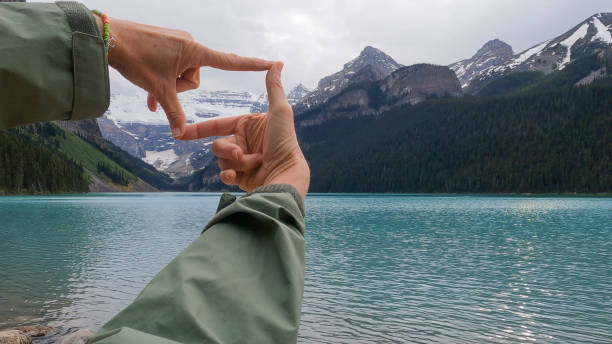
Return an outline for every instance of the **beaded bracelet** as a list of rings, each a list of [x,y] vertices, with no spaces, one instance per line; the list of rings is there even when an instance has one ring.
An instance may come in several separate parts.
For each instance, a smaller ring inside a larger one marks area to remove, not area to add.
[[[107,15],[95,9],[92,10],[93,13],[101,18],[103,22],[104,33],[103,34],[104,45],[105,55],[108,56],[109,49],[111,45],[110,26],[110,22]]]

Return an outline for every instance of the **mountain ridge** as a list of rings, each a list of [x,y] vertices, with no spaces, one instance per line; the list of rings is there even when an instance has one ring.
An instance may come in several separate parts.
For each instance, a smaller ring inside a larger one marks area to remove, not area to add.
[[[532,71],[540,71],[546,74],[556,70],[562,70],[571,62],[578,58],[603,50],[612,45],[612,13],[606,12],[600,12],[589,17],[562,34],[558,36],[539,43],[506,59],[501,59],[498,63],[485,65],[470,70],[473,57],[468,59],[452,63],[449,67],[454,70],[460,79],[465,93],[470,94],[475,94],[489,82],[495,79],[513,72]]]

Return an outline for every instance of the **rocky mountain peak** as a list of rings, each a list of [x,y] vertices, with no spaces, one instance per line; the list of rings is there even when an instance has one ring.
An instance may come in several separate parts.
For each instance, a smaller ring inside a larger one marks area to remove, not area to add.
[[[300,83],[300,84],[291,89],[289,93],[287,94],[287,98],[290,104],[293,105],[300,101],[303,98],[311,91],[307,87]]]
[[[509,58],[513,55],[513,51],[512,47],[508,44],[496,38],[489,41],[484,44],[476,53],[472,58],[476,58],[481,57],[487,55],[491,55],[498,56],[504,58]]]
[[[482,71],[505,62],[512,58],[513,54],[512,47],[506,43],[496,38],[485,43],[471,58],[460,61],[450,65],[449,67],[455,72],[463,88],[466,87],[475,75],[479,75]]]
[[[371,46],[366,46],[357,57],[345,64],[342,70],[325,77],[319,81],[317,88],[299,101],[294,107],[294,112],[298,114],[314,106],[320,105],[343,90],[349,85],[354,82],[373,81],[381,80],[402,66],[384,52]]]
[[[361,52],[358,57],[345,64],[343,67],[343,72],[350,74],[357,72],[367,65],[371,65],[381,76],[380,78],[384,78],[392,72],[403,66],[397,63],[394,59],[382,51],[371,46],[366,46]],[[326,80],[325,78],[320,81]]]

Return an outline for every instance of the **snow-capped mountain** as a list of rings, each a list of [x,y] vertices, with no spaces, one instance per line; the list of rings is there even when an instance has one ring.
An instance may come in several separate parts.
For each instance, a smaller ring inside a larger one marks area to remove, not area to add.
[[[483,71],[493,66],[498,66],[503,63],[512,58],[513,54],[512,47],[506,43],[498,39],[493,39],[484,44],[472,57],[452,64],[448,67],[454,70],[463,88],[466,87],[471,79],[478,75]]]
[[[140,93],[127,92],[112,94],[111,99],[111,104],[105,116],[98,121],[103,137],[109,140],[129,153],[137,157],[174,177],[181,177],[189,175],[195,171],[204,167],[212,157],[210,150],[211,139],[205,139],[190,141],[176,141],[171,135],[166,117],[161,108],[155,113],[150,112],[146,106],[146,94]],[[196,90],[179,94],[179,98],[183,107],[188,123],[193,123],[216,117],[232,116],[250,113],[261,113],[267,111],[267,94],[258,95],[249,92],[215,91]],[[289,102],[293,105],[310,91],[301,84],[291,90],[288,95]]]
[[[592,54],[612,46],[612,13],[598,13],[588,18],[567,32],[555,38],[540,43],[524,51],[509,58],[504,58],[508,49],[503,50],[504,54],[495,53],[499,49],[493,49],[488,58],[498,59],[498,63],[491,64],[481,59],[478,53],[472,58],[454,63],[449,66],[458,76],[466,93],[473,93],[477,91],[489,81],[495,78],[517,71],[540,71],[547,73],[565,68],[569,63],[583,56]],[[480,53],[488,45],[491,41],[481,48]]]
[[[376,81],[384,78],[402,66],[389,56],[383,52],[371,46],[367,46],[361,52],[359,56],[345,64],[342,70],[325,77],[319,81],[317,88],[308,94],[295,104],[294,108],[294,112],[298,114],[312,107],[323,103],[346,88],[353,81],[353,77],[357,74],[363,77],[363,73],[359,74],[358,72],[365,67],[372,69],[367,73],[373,79],[368,81]]]
[[[194,171],[203,167],[212,156],[210,152],[211,139],[205,139],[189,141],[176,141],[171,135],[166,117],[161,108],[155,113],[150,112],[146,106],[146,93],[122,93],[112,95],[109,109],[103,118],[98,120],[103,136],[126,151],[174,177],[181,177],[189,175]],[[213,91],[196,90],[179,94],[179,98],[183,106],[188,123],[200,122],[209,118],[231,116],[264,111],[267,106],[263,101],[267,97],[247,92]]]

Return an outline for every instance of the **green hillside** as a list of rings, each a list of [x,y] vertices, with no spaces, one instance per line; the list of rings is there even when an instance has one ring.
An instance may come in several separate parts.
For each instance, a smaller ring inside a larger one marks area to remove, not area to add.
[[[88,192],[89,176],[81,165],[68,157],[57,153],[61,144],[67,140],[65,131],[56,126],[50,125],[36,125],[9,130],[0,131],[0,194],[45,193]]]

